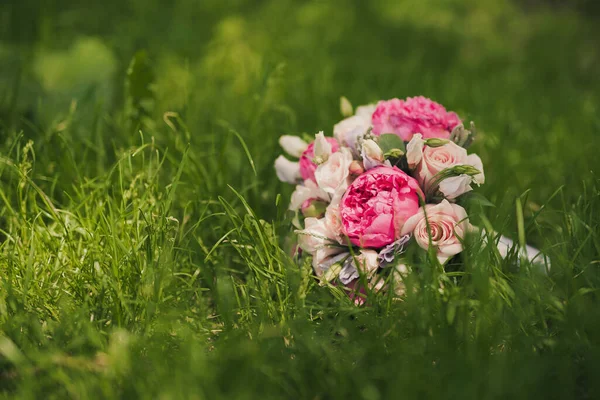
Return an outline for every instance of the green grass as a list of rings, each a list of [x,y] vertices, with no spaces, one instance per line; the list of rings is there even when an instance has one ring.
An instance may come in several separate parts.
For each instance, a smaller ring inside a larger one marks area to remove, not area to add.
[[[598,398],[600,394],[600,219],[600,157],[600,32],[597,17],[568,8],[521,7],[504,1],[291,1],[111,1],[81,5],[77,2],[10,2],[0,7],[0,389],[6,398],[276,398],[339,399],[430,398]],[[291,224],[286,210],[292,188],[277,181],[273,168],[279,134],[330,132],[340,118],[339,97],[345,95],[356,105],[382,99],[423,94],[476,122],[481,135],[472,148],[483,158],[487,183],[479,190],[497,206],[483,208],[474,204],[469,211],[476,224],[490,223],[498,232],[544,249],[553,262],[549,272],[523,262],[517,269],[518,252],[502,261],[491,244],[470,243],[458,270],[446,276],[423,259],[409,279],[407,299],[395,303],[383,295],[371,297],[367,307],[356,307],[341,293],[317,285],[308,266],[299,266],[289,257]]]

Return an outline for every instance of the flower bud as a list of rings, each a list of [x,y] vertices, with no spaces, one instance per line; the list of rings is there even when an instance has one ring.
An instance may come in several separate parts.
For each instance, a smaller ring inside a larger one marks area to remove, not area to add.
[[[430,147],[434,147],[432,148],[444,146],[445,144],[449,143],[449,141],[444,139],[436,138],[430,138],[426,140],[425,139],[425,144]]]
[[[344,96],[343,95],[340,99],[340,111],[343,117],[349,117],[353,115],[353,109],[352,105],[348,99]]]
[[[404,151],[400,149],[395,148],[388,151],[388,152],[384,154],[385,157],[394,158],[398,158],[402,157],[405,153]]]
[[[307,200],[302,204],[301,209],[303,216],[309,218],[307,217],[321,218],[325,213],[327,207],[327,203],[322,200],[312,198]]]
[[[349,170],[350,174],[356,176],[360,175],[365,172],[365,170],[361,162],[356,160],[354,160],[350,163]]]
[[[314,148],[314,156],[315,160],[319,160],[321,163],[327,161],[332,152],[332,146],[327,140],[324,135],[322,131],[315,135]]]
[[[362,152],[363,162],[364,168],[368,170],[383,164],[384,158],[383,151],[373,139],[363,140],[362,147]]]

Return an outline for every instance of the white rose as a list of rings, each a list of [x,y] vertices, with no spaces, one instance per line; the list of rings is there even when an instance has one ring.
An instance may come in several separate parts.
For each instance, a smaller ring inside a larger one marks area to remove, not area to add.
[[[425,205],[425,212],[422,207],[418,213],[409,218],[404,225],[401,234],[403,235],[412,233],[418,245],[426,251],[429,247],[429,240],[431,232],[431,244],[436,248],[438,260],[442,263],[446,262],[449,258],[461,252],[463,248],[461,241],[472,228],[468,221],[466,211],[459,205],[444,200],[439,204],[429,204]],[[427,228],[429,223],[430,232]],[[427,219],[426,221],[425,214],[427,214]]]
[[[296,136],[288,135],[284,135],[280,137],[279,142],[280,146],[284,149],[285,152],[294,157],[299,158],[301,157],[303,152],[307,149],[308,145],[305,141],[300,138]]]
[[[279,156],[275,161],[274,166],[276,170],[277,177],[283,182],[294,184],[298,183],[302,178],[300,171],[299,162],[293,162],[287,159],[283,156]]]
[[[332,195],[334,194],[338,187],[347,185],[347,179],[349,175],[349,167],[353,159],[349,150],[345,148],[341,148],[338,152],[332,154],[327,161],[318,166],[315,172],[315,178],[319,188]]]

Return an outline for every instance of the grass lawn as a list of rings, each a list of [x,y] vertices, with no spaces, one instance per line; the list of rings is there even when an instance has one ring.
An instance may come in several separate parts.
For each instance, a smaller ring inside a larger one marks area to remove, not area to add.
[[[600,399],[600,107],[600,17],[591,2],[525,2],[490,0],[359,1],[239,0],[9,1],[0,5],[0,397],[5,398],[299,399],[494,398],[529,399]],[[339,99],[342,94],[358,105],[386,98],[425,95],[477,124],[479,136],[472,148],[483,159],[487,183],[477,190],[495,205],[473,204],[469,211],[475,225],[489,224],[506,236],[541,248],[551,259],[551,269],[520,262],[517,250],[502,260],[491,246],[468,245],[460,266],[448,275],[431,267],[425,258],[410,277],[407,297],[399,303],[384,295],[373,296],[363,308],[316,282],[309,265],[298,265],[290,256],[291,219],[286,211],[293,188],[278,181],[272,163],[281,151],[277,142],[281,134],[332,134],[333,124],[340,120]]]

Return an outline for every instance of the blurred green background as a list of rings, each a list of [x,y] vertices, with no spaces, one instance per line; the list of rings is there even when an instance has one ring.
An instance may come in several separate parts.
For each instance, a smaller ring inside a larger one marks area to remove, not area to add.
[[[191,131],[191,142],[204,135],[215,134],[215,126],[230,125],[246,139],[259,167],[267,166],[276,153],[276,138],[283,133],[330,131],[339,118],[338,97],[345,94],[355,105],[388,98],[423,94],[458,112],[464,120],[474,120],[483,133],[476,150],[482,153],[490,177],[485,192],[496,200],[507,190],[518,194],[531,188],[536,200],[541,202],[562,184],[577,186],[598,164],[595,155],[598,142],[598,110],[600,89],[598,8],[596,2],[434,0],[414,1],[247,1],[137,0],[97,2],[10,0],[0,8],[0,113],[4,135],[11,129],[25,129],[27,136],[35,137],[34,130],[47,132],[68,115],[73,100],[77,107],[74,146],[83,139],[109,147],[129,145],[139,139],[135,129],[122,130],[119,118],[126,112],[126,70],[136,51],[147,51],[151,88],[143,107],[155,130],[165,130],[164,112],[177,112]],[[92,137],[101,129],[102,141]],[[266,169],[260,177],[267,181]]]
[[[0,7],[0,385],[4,396],[40,398],[351,398],[445,397],[456,398],[597,398],[600,322],[600,193],[598,186],[600,135],[600,3],[595,1],[409,0],[261,0],[105,0],[3,0]],[[355,105],[396,97],[426,95],[477,124],[479,135],[472,149],[483,158],[487,183],[478,190],[497,206],[470,212],[476,224],[484,214],[498,231],[516,239],[518,223],[523,223],[527,241],[543,249],[554,261],[549,276],[514,267],[517,256],[506,262],[474,250],[465,252],[465,278],[442,295],[427,277],[418,277],[421,291],[398,306],[379,298],[372,307],[359,309],[314,284],[307,271],[294,265],[283,249],[290,226],[284,215],[292,188],[277,181],[272,164],[281,151],[276,141],[281,134],[330,133],[340,118],[339,99],[343,94]]]

